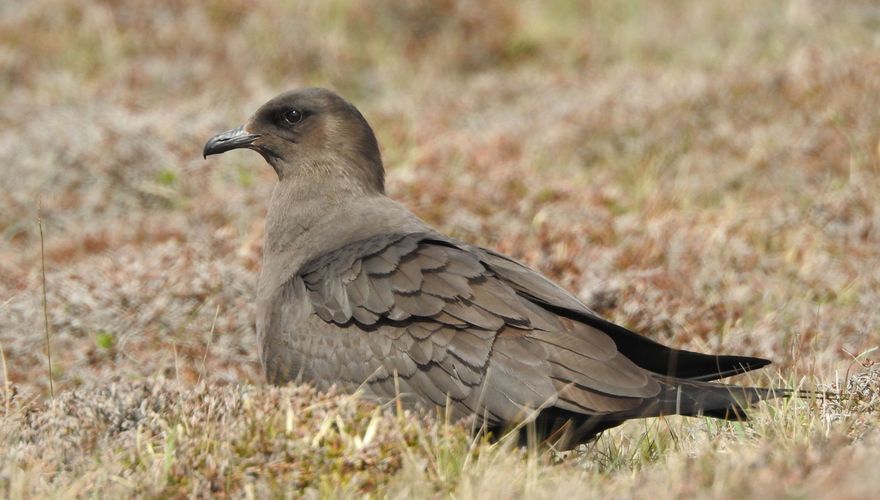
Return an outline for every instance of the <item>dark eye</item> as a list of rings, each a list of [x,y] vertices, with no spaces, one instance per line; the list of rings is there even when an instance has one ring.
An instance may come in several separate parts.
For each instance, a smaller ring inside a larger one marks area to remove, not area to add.
[[[299,109],[292,108],[282,112],[281,117],[284,123],[288,125],[293,125],[300,122],[303,118],[303,114]]]

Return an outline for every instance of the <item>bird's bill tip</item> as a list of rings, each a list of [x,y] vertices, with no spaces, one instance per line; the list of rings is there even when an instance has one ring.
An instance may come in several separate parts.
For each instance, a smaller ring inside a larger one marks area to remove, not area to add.
[[[233,149],[249,147],[261,135],[248,133],[243,126],[216,135],[207,141],[203,150],[203,157],[206,158],[210,155],[219,154]]]

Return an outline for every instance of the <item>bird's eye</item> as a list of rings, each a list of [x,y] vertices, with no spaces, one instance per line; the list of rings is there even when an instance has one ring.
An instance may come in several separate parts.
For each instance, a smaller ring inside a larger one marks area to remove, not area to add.
[[[293,125],[300,122],[303,118],[303,114],[299,109],[292,108],[282,112],[281,117],[285,124],[289,125]]]

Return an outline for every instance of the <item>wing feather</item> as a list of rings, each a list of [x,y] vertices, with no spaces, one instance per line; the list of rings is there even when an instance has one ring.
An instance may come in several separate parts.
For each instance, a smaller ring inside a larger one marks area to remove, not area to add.
[[[531,410],[553,404],[566,411],[601,414],[632,409],[660,391],[656,381],[618,352],[614,340],[595,328],[559,315],[528,295],[543,297],[561,290],[539,275],[524,274],[520,265],[496,256],[482,254],[431,234],[418,235],[391,235],[353,244],[304,267],[303,281],[314,313],[324,322],[351,326],[358,341],[370,345],[366,352],[378,362],[372,383],[377,391],[386,395],[395,373],[401,390],[411,391],[428,404],[444,405],[447,399],[461,411],[482,413],[491,421],[514,419]],[[337,353],[337,359],[356,364],[363,352]]]

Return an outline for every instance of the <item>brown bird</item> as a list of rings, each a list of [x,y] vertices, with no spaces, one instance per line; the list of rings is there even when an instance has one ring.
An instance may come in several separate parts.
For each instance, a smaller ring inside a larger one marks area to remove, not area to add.
[[[211,138],[204,147],[204,157],[238,148],[257,150],[279,176],[269,205],[262,271],[258,286],[256,326],[265,376],[274,385],[303,379],[323,389],[334,385],[349,392],[361,388],[366,396],[386,402],[398,397],[411,406],[448,408],[454,416],[476,415],[485,426],[496,431],[532,421],[539,436],[565,450],[629,419],[672,414],[744,419],[744,408],[757,401],[789,394],[785,390],[748,388],[706,382],[766,366],[769,360],[743,356],[709,355],[667,347],[599,317],[573,295],[521,263],[496,252],[446,237],[384,194],[384,170],[377,141],[369,124],[354,106],[330,90],[312,88],[284,93],[265,103],[243,126]]]

